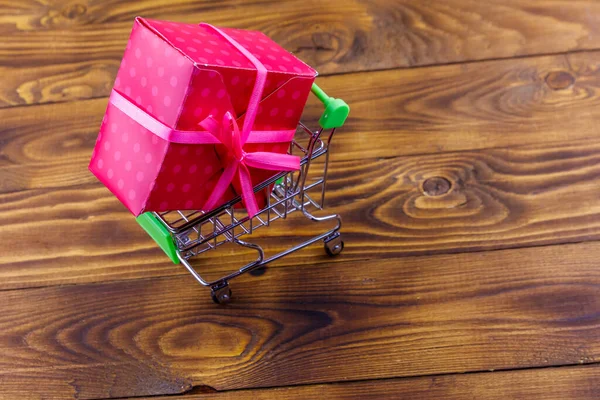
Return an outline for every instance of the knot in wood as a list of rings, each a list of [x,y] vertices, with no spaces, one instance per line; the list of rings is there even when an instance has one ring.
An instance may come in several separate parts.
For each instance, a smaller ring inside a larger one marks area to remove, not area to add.
[[[450,190],[451,186],[451,182],[447,179],[442,177],[434,177],[426,180],[423,184],[423,191],[426,195],[431,196],[440,196],[446,193]]]
[[[87,10],[86,6],[82,4],[70,4],[65,7],[61,12],[64,17],[68,19],[76,19],[86,14]]]
[[[564,71],[554,71],[549,73],[546,77],[545,81],[550,88],[554,90],[562,90],[566,89],[571,86],[575,83],[575,77],[568,72]]]

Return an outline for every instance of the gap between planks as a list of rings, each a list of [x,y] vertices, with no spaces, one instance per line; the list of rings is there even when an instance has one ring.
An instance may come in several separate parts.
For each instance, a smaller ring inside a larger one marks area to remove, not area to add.
[[[464,372],[396,377],[385,377],[373,379],[364,379],[340,381],[322,382],[317,384],[311,383],[301,383],[293,385],[252,388],[228,389],[220,391],[205,385],[194,385],[188,390],[179,394],[164,395],[160,394],[138,397],[123,397],[111,398],[111,400],[127,400],[131,399],[150,400],[170,399],[195,400],[207,400],[212,399],[216,400],[229,395],[234,396],[238,395],[240,399],[251,399],[255,393],[271,393],[280,390],[302,391],[307,389],[320,388],[326,391],[334,387],[340,388],[361,385],[401,384],[415,381],[426,380],[449,379],[456,378],[469,380],[473,378],[488,377],[493,374],[495,379],[502,380],[509,374],[519,373],[526,377],[529,372],[551,373],[574,372],[587,372],[591,370],[600,376],[600,362],[583,363],[555,366],[544,366],[491,370],[468,371]],[[105,396],[88,400],[106,400]],[[579,398],[589,400],[595,399],[595,397]],[[294,399],[302,399],[292,394]],[[431,398],[424,394],[424,398]],[[355,397],[359,399],[363,397]]]

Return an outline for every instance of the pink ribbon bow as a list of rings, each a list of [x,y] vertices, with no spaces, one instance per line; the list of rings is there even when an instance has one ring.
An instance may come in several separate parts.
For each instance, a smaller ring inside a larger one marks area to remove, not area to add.
[[[243,150],[244,143],[237,122],[229,111],[224,114],[222,123],[218,124],[215,119],[209,116],[199,124],[220,140],[229,150],[229,156],[228,165],[224,170],[210,196],[203,208],[208,211],[215,207],[227,188],[231,183],[237,172],[242,190],[242,198],[251,218],[259,212],[248,167],[270,170],[287,171],[298,170],[300,166],[299,157],[290,155],[266,152],[254,152],[248,153]]]

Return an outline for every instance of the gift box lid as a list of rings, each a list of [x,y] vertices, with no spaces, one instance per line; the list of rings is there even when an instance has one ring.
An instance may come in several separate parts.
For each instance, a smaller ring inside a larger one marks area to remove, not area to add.
[[[268,73],[262,96],[263,100],[275,93],[291,81],[303,80],[313,82],[317,72],[276,43],[262,32],[228,28],[218,28],[223,34],[207,24],[190,24],[166,21],[151,20],[137,17],[114,88],[127,96],[139,106],[150,110],[160,121],[183,130],[193,130],[198,122],[216,110],[217,114],[226,109],[232,109],[237,117],[243,116],[253,91],[257,71],[255,65],[237,48],[224,35],[246,50],[262,64]],[[309,89],[287,100],[301,105],[305,104]],[[170,100],[164,105],[162,99]],[[220,118],[221,114],[212,116]],[[294,112],[295,117],[300,115]],[[287,90],[290,95],[294,93]]]
[[[189,24],[146,19],[137,16],[136,20],[151,30],[177,50],[198,65],[255,70],[254,65],[230,43],[213,30],[201,24]],[[268,71],[299,76],[315,77],[318,73],[312,68],[291,54],[263,33],[259,31],[225,28],[218,28],[239,43],[256,57],[265,67]]]

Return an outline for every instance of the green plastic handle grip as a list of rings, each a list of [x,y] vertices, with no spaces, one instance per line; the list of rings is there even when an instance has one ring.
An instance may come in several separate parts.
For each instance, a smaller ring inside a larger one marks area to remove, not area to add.
[[[137,217],[136,220],[139,224],[159,246],[171,260],[174,264],[179,264],[180,261],[177,255],[177,250],[173,238],[164,225],[150,212],[146,212]]]
[[[350,110],[348,104],[341,99],[337,99],[329,96],[317,85],[313,83],[311,90],[314,95],[324,104],[325,110],[319,121],[320,126],[324,129],[338,128],[344,125]]]

